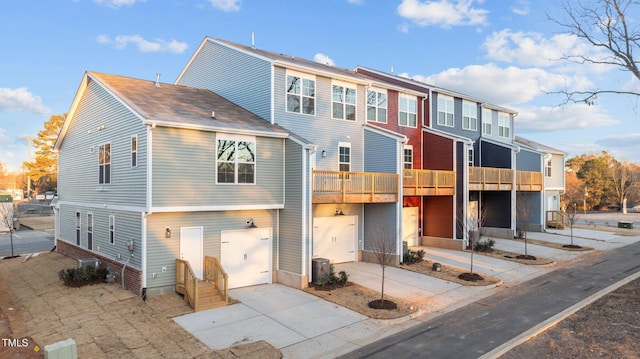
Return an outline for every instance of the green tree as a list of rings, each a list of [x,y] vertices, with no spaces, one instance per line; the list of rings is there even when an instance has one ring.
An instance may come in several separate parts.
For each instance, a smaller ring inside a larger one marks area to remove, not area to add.
[[[44,123],[44,129],[40,130],[37,137],[33,141],[35,152],[35,159],[31,162],[27,161],[23,164],[27,172],[27,175],[35,185],[35,187],[38,191],[55,190],[57,187],[57,154],[52,150],[54,146],[64,122],[66,115],[53,115],[49,120]]]
[[[586,186],[588,195],[586,201],[589,208],[598,207],[602,204],[606,203],[606,198],[611,195],[612,181],[611,171],[609,167],[609,161],[605,156],[607,152],[603,152],[603,156],[595,156],[585,161],[581,168],[577,173],[577,177],[582,180],[583,180]]]

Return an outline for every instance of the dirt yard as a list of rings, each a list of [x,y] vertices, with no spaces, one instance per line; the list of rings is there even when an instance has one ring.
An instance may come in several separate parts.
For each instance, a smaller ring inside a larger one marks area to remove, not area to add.
[[[0,345],[0,358],[44,358],[43,349],[45,345],[72,338],[76,341],[79,358],[246,358],[281,358],[281,353],[266,342],[261,342],[238,346],[221,351],[214,352],[170,319],[175,316],[193,312],[177,294],[172,294],[150,297],[146,303],[130,292],[122,289],[118,284],[100,284],[76,288],[66,288],[58,278],[58,270],[76,266],[76,261],[56,253],[45,253],[25,261],[22,257],[0,261],[0,337],[20,344],[21,346]],[[36,351],[36,344],[40,350]]]

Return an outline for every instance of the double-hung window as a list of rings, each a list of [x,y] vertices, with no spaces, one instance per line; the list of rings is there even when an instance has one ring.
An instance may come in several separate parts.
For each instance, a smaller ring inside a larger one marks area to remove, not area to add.
[[[339,142],[339,171],[348,172],[351,170],[351,144],[347,142]]]
[[[471,147],[467,149],[467,158],[469,168],[474,166],[474,149]]]
[[[545,177],[551,177],[552,171],[552,163],[551,159],[547,159],[545,163]]]
[[[256,154],[256,144],[255,137],[249,136],[227,136],[219,134],[217,139],[216,146],[217,183],[242,184],[252,184],[256,183],[255,178]]]
[[[443,126],[454,127],[454,101],[452,97],[438,94],[437,99],[437,124]]]
[[[342,119],[354,121],[356,120],[356,90],[354,86],[343,84],[332,84],[332,117],[335,119]]]
[[[315,81],[313,78],[294,73],[287,73],[286,80],[286,106],[287,112],[291,112],[304,114],[315,115]]]
[[[93,250],[93,214],[88,212],[87,217],[87,249],[92,250]]]
[[[510,116],[508,113],[500,112],[498,114],[498,133],[500,137],[506,138],[510,138]]]
[[[412,169],[413,167],[413,147],[410,145],[406,145],[404,146],[403,165],[404,169]]]
[[[383,123],[387,123],[387,96],[386,92],[379,91],[373,90],[367,90],[367,121],[370,121]]]
[[[80,246],[81,240],[81,214],[80,212],[76,212],[76,245],[79,246]]]
[[[110,143],[99,145],[99,184],[111,184],[111,147]]]
[[[138,139],[137,135],[133,135],[132,137],[131,135],[131,167],[137,167],[138,159],[138,155],[137,157],[138,151]]]
[[[467,101],[463,101],[463,107],[462,128],[466,130],[477,131],[477,107],[476,103]]]
[[[398,101],[399,101],[398,107],[399,109],[399,113],[398,122],[400,126],[411,127],[417,127],[417,99],[415,96],[411,96],[403,94],[400,94]]]
[[[111,244],[115,244],[115,216],[113,215],[109,215],[109,243]]]
[[[488,136],[492,135],[492,111],[491,109],[483,108],[482,111],[482,134],[486,136]]]

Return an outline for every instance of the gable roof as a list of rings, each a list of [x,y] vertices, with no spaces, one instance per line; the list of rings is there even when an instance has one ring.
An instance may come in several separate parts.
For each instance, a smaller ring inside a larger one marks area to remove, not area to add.
[[[552,154],[567,155],[567,152],[562,151],[548,146],[516,135],[514,141],[522,145],[530,148],[539,152],[548,153]]]
[[[115,97],[139,117],[146,124],[166,127],[187,128],[209,131],[239,133],[272,137],[286,137],[290,134],[280,126],[274,125],[249,111],[229,101],[209,90],[165,83],[157,83],[153,81],[93,72],[87,72],[75,97],[58,139],[54,148],[58,148],[67,131],[89,82],[93,81]]]

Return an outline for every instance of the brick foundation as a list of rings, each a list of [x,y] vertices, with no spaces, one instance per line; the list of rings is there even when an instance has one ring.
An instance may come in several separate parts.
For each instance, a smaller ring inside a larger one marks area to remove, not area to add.
[[[109,268],[115,275],[115,282],[122,284],[121,276],[124,263],[114,260],[108,258],[68,243],[58,239],[56,251],[73,259],[94,258],[99,258],[101,266]],[[142,295],[142,271],[132,267],[128,266],[127,267],[124,274],[125,280],[125,287],[135,294],[138,295]]]

